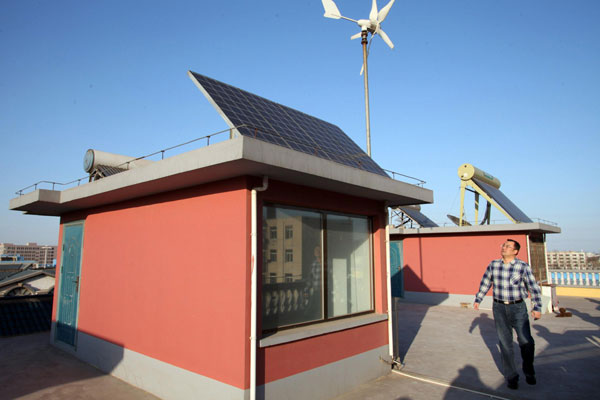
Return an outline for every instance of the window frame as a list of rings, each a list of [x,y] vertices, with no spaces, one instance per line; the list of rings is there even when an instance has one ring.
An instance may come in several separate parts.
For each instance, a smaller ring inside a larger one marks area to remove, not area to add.
[[[262,333],[273,333],[290,329],[319,324],[371,314],[375,313],[375,276],[374,245],[373,216],[354,213],[341,212],[324,209],[320,209],[296,206],[273,202],[263,202],[261,209],[261,223],[264,224],[265,216],[264,209],[270,207],[291,210],[303,211],[316,213],[320,215],[321,223],[320,233],[322,266],[321,270],[322,288],[322,315],[321,319],[302,322],[294,324],[284,325],[266,329],[261,328]],[[368,234],[367,232],[368,242],[370,283],[369,287],[370,295],[370,309],[354,313],[332,317],[328,317],[328,299],[328,281],[327,276],[329,265],[328,266],[327,239],[327,215],[334,215],[346,217],[361,218],[367,220]],[[264,246],[264,239],[265,231],[261,228],[261,246]],[[262,286],[263,283],[261,279],[260,285],[261,305],[263,293]],[[261,269],[265,268],[265,260],[262,261]]]

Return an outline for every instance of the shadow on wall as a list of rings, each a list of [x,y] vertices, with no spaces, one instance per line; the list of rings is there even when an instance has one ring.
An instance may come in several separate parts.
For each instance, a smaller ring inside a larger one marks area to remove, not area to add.
[[[81,356],[87,357],[85,362],[68,353],[50,344],[50,332],[39,333],[0,339],[0,359],[5,361],[0,364],[0,399],[12,399],[34,393],[42,395],[45,391],[50,396],[52,390],[58,386],[105,376],[116,368],[123,358],[123,346],[118,344],[111,344],[87,334],[83,335],[79,334],[78,350]],[[99,361],[106,373],[86,363],[93,363],[93,360]],[[106,343],[100,347],[82,349],[94,343]]]
[[[437,293],[436,296],[430,296],[427,304],[419,303],[420,304],[411,303],[409,307],[404,299],[400,297],[394,297],[393,304],[393,314],[395,318],[394,325],[394,341],[396,345],[394,348],[394,357],[402,362],[419,331],[423,320],[429,308],[441,303],[449,297],[449,293]],[[415,290],[422,292],[430,293],[430,290],[413,270],[411,266],[407,264],[402,268],[403,274],[396,275],[405,275],[401,279],[405,282],[410,282],[411,286]]]

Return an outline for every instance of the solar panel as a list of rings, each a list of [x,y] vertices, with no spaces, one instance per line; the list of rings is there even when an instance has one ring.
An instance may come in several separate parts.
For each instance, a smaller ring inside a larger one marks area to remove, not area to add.
[[[401,210],[413,220],[418,223],[422,227],[438,227],[438,225],[422,213],[415,209],[407,207],[400,207]]]
[[[199,74],[189,71],[190,76],[221,115],[231,128],[235,128],[241,135],[250,137],[332,161],[387,177],[386,173],[355,143],[337,126],[296,110],[271,101],[256,95]]]
[[[504,209],[515,221],[520,222],[525,222],[529,223],[533,221],[499,190],[488,184],[483,182],[480,180],[473,178],[473,181],[491,198],[498,203],[498,205]]]

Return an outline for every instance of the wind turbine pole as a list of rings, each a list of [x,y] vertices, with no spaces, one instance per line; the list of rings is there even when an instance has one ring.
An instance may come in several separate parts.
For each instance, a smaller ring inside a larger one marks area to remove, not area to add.
[[[361,42],[363,49],[364,80],[365,101],[366,119],[366,125],[367,147],[367,153],[369,157],[371,157],[370,134],[370,121],[369,100],[368,77],[367,57],[368,31],[363,29],[361,32]]]

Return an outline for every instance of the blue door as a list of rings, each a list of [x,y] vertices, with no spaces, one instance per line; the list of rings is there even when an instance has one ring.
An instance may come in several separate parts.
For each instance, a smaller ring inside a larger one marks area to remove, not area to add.
[[[60,284],[59,301],[57,313],[56,335],[56,339],[72,346],[75,346],[77,326],[77,315],[79,292],[80,271],[83,239],[83,222],[66,225],[64,227],[62,254],[62,262],[60,270]]]
[[[398,240],[394,241],[390,241],[390,269],[392,292],[392,297],[403,297],[404,293],[403,280],[403,244],[402,240]]]

